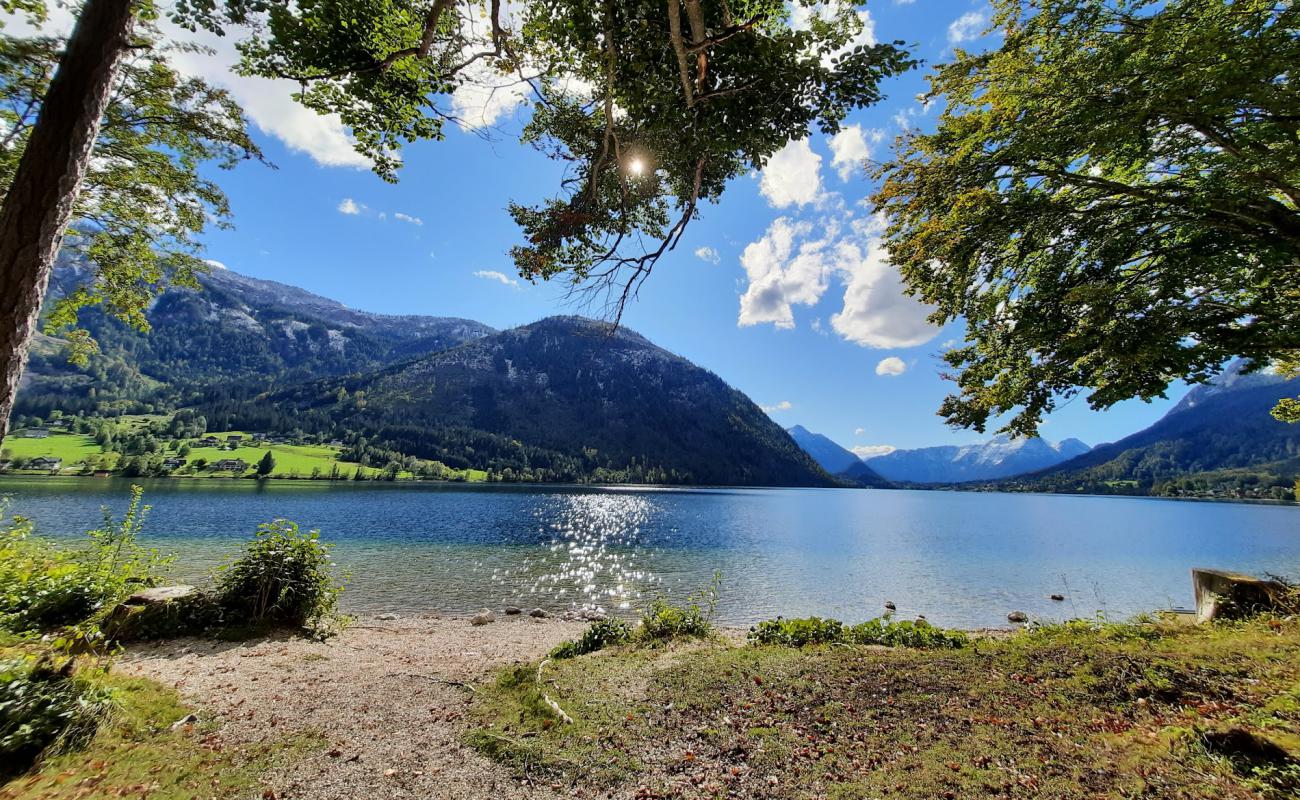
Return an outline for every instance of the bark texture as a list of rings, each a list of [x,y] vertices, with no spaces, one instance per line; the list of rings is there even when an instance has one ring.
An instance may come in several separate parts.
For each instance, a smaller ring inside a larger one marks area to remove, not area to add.
[[[130,47],[134,19],[132,0],[87,0],[65,50],[0,211],[0,439],[8,432],[9,419],[32,339],[37,329],[40,308],[60,244],[70,219],[122,59]]]

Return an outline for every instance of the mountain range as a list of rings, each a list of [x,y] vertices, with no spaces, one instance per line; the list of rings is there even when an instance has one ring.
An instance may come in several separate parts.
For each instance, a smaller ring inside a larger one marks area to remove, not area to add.
[[[67,364],[57,341],[46,338],[32,362],[17,412],[40,415],[58,407],[66,412],[115,410],[135,412],[184,406],[203,413],[211,430],[300,431],[346,442],[352,456],[376,464],[407,455],[441,460],[449,466],[485,469],[509,478],[744,485],[832,486],[833,480],[756,404],[715,375],[627,330],[579,317],[554,317],[503,332],[465,319],[369,314],[290,286],[216,269],[201,277],[202,291],[168,290],[147,313],[151,330],[145,334],[91,309],[82,320],[101,348],[84,369]],[[56,296],[83,277],[73,268],[61,268],[50,295]]]
[[[796,425],[787,429],[793,440],[827,472],[855,485],[879,488],[887,487],[891,483],[853,454],[824,435],[811,432],[801,425]]]
[[[1266,372],[1245,373],[1242,362],[1236,362],[1214,381],[1193,387],[1167,414],[1146,429],[1039,472],[1020,477],[995,487],[1038,491],[1153,494],[1167,496],[1209,496],[1293,499],[1295,484],[1300,475],[1300,425],[1279,422],[1268,413],[1280,398],[1300,395],[1300,379],[1287,380]]]
[[[826,437],[796,425],[787,432],[724,380],[628,330],[577,317],[555,317],[502,332],[468,319],[416,315],[394,316],[359,311],[295,287],[217,269],[201,277],[202,290],[172,289],[148,309],[149,332],[136,331],[92,307],[81,318],[101,349],[84,368],[68,364],[60,339],[38,336],[15,413],[45,416],[52,410],[99,414],[142,413],[189,407],[206,415],[211,430],[238,429],[310,433],[345,441],[352,458],[381,464],[409,455],[442,460],[450,466],[488,469],[505,478],[753,485],[942,485],[1019,490],[1282,498],[1300,473],[1300,426],[1282,424],[1267,413],[1279,397],[1300,395],[1300,383],[1234,366],[1212,383],[1195,387],[1159,422],[1125,439],[1093,448],[1071,438],[1055,444],[1037,438],[896,451],[864,461]],[[57,298],[85,280],[86,271],[66,262],[57,269],[48,296]]]
[[[999,436],[988,442],[961,446],[940,446],[907,450],[901,449],[867,459],[865,463],[884,478],[894,482],[923,484],[994,480],[1039,471],[1067,461],[1089,451],[1089,446],[1073,437],[1054,444],[1038,437],[1013,439],[1005,436]]]

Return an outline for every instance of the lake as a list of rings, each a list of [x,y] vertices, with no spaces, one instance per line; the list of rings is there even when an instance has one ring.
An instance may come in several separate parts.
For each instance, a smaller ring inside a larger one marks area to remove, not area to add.
[[[142,480],[146,501],[154,507],[145,529],[146,543],[177,553],[176,577],[200,580],[238,548],[260,522],[281,516],[320,530],[351,577],[343,606],[358,613],[472,612],[481,607],[540,606],[554,612],[581,606],[630,611],[660,593],[677,599],[708,585],[715,569],[723,575],[718,617],[725,624],[747,625],[770,616],[828,615],[854,622],[880,615],[885,601],[896,602],[900,618],[922,614],[936,624],[969,628],[1004,625],[1009,610],[1054,619],[1103,613],[1112,618],[1192,604],[1189,568],[1199,566],[1300,576],[1300,507],[1086,496],[829,489],[698,489],[439,484]],[[100,523],[102,504],[120,514],[127,502],[130,481],[13,477],[0,480],[0,494],[9,496],[9,513],[31,517],[42,534],[70,538]],[[1047,599],[1053,592],[1067,595],[1064,603]]]

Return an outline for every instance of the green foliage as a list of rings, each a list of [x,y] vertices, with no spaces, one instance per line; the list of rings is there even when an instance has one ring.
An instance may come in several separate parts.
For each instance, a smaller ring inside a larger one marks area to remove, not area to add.
[[[1288,2],[1204,0],[996,0],[994,24],[1002,33],[1002,46],[984,55],[959,51],[932,76],[928,98],[945,106],[936,132],[907,135],[893,161],[883,167],[875,207],[889,216],[887,248],[914,295],[936,307],[931,319],[938,325],[961,317],[967,326],[967,344],[946,352],[960,391],[944,401],[941,412],[951,423],[983,430],[989,420],[1013,413],[1001,430],[1032,435],[1045,414],[1086,388],[1088,405],[1099,410],[1131,397],[1161,397],[1173,380],[1205,381],[1233,356],[1247,356],[1256,368],[1295,356],[1300,327],[1300,149],[1294,127],[1300,108],[1294,66],[1300,59],[1300,9]]]
[[[721,583],[721,573],[716,570],[709,586],[689,596],[684,606],[675,606],[662,597],[656,598],[642,613],[639,626],[634,633],[636,641],[652,643],[668,641],[679,638],[707,638],[713,635],[712,620],[715,614]]]
[[[253,540],[239,557],[222,567],[217,577],[218,604],[225,610],[227,625],[244,625],[253,628],[270,625],[303,626],[312,628],[318,635],[328,635],[340,621],[337,610],[337,600],[342,588],[336,577],[329,551],[333,546],[320,541],[319,531],[302,532],[297,524],[289,520],[278,519],[259,526]]]
[[[766,620],[759,623],[750,630],[747,638],[750,643],[758,645],[777,645],[789,647],[801,647],[812,645],[843,643],[845,636],[844,624],[838,620],[813,617],[798,619],[788,619],[779,617],[773,620]]]
[[[848,628],[838,620],[815,617],[799,619],[778,618],[761,622],[750,630],[748,641],[755,645],[774,645],[797,648],[812,645],[838,644],[873,645],[927,649],[952,649],[964,647],[970,642],[965,633],[937,628],[924,621],[873,619]]]
[[[561,193],[538,205],[511,204],[510,212],[528,240],[511,251],[521,275],[532,280],[562,275],[611,291],[612,310],[617,314],[663,253],[675,246],[704,201],[718,201],[729,181],[763,165],[788,142],[805,138],[811,125],[833,134],[849,110],[871,105],[880,99],[879,83],[915,64],[897,42],[852,46],[864,23],[850,4],[831,4],[812,14],[804,1],[796,10],[815,20],[807,26],[793,26],[786,3],[774,0],[737,3],[734,18],[727,2],[669,2],[626,0],[593,6],[581,0],[527,4],[521,38],[530,52],[555,59],[556,79],[539,82],[539,98],[522,139],[570,168]],[[574,92],[562,75],[575,75],[592,87],[590,94]]]
[[[124,61],[116,90],[100,126],[95,150],[107,157],[93,159],[74,202],[73,229],[62,243],[63,258],[73,257],[93,266],[84,281],[51,301],[45,324],[48,333],[76,327],[80,308],[101,303],[107,313],[138,329],[148,329],[145,311],[152,299],[168,285],[195,286],[195,275],[205,270],[198,238],[210,222],[227,228],[230,211],[224,192],[200,168],[205,162],[227,170],[243,159],[260,159],[258,147],[249,137],[242,111],[229,94],[199,78],[181,75],[169,64],[173,54],[194,49],[187,45],[166,43],[156,29],[143,19],[136,24],[137,48]],[[8,187],[41,108],[42,101],[65,44],[60,37],[18,37],[0,33],[0,118],[6,125],[5,147],[0,149],[0,187]],[[83,329],[66,334],[72,358],[82,364],[97,349],[94,339]]]
[[[967,635],[960,631],[937,628],[922,620],[907,620],[895,621],[877,618],[855,625],[847,631],[847,638],[851,643],[861,645],[881,645],[889,647],[908,647],[924,649],[954,649],[966,646],[969,642]]]
[[[828,133],[836,131],[848,111],[878,102],[880,82],[914,64],[897,43],[853,45],[866,23],[849,3],[814,8],[813,0],[799,0],[797,11],[810,20],[796,27],[783,0],[745,0],[734,4],[645,0],[524,2],[507,15],[499,2],[422,3],[411,0],[325,0],[297,5],[255,0],[181,0],[173,12],[180,24],[217,30],[238,23],[257,32],[241,45],[245,73],[300,81],[299,102],[320,113],[337,114],[355,137],[357,149],[383,178],[394,180],[402,143],[441,138],[443,121],[455,117],[446,100],[457,85],[528,82],[536,100],[523,139],[571,166],[555,197],[533,207],[514,203],[509,209],[528,241],[512,251],[523,276],[541,280],[563,274],[613,289],[619,309],[665,251],[675,245],[703,200],[717,201],[729,180],[761,166],[787,142],[804,138],[813,124]],[[574,93],[572,77],[592,90]]]
[[[70,627],[69,635],[89,643],[97,639],[95,624],[103,613],[135,590],[152,584],[171,559],[139,544],[137,537],[151,507],[142,504],[142,488],[133,485],[131,501],[121,522],[115,521],[109,509],[105,507],[103,528],[88,532],[89,543],[80,547],[65,548],[33,536],[30,521],[19,518],[0,534],[0,628],[19,633]]]
[[[582,636],[575,640],[568,640],[555,647],[549,654],[552,659],[566,659],[594,652],[610,647],[628,643],[632,639],[633,629],[625,621],[615,618],[593,621]]]
[[[34,659],[24,657],[0,661],[0,780],[19,775],[40,758],[80,746],[90,739],[114,705],[110,693],[74,674],[75,662],[69,658],[57,667],[48,658]]]

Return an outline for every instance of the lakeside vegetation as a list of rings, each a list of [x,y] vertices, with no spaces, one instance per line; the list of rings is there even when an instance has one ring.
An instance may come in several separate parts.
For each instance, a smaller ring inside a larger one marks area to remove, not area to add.
[[[1075,797],[1290,798],[1300,789],[1300,626],[1294,617],[1267,617],[1244,622],[1191,627],[1151,621],[1122,624],[1086,621],[1034,628],[1005,637],[977,638],[958,648],[877,647],[837,644],[741,646],[714,638],[654,647],[627,645],[545,665],[544,683],[535,664],[507,668],[474,695],[469,743],[530,781],[645,797],[936,798],[1001,797],[1058,798]],[[573,721],[565,722],[539,697],[545,694]]]

